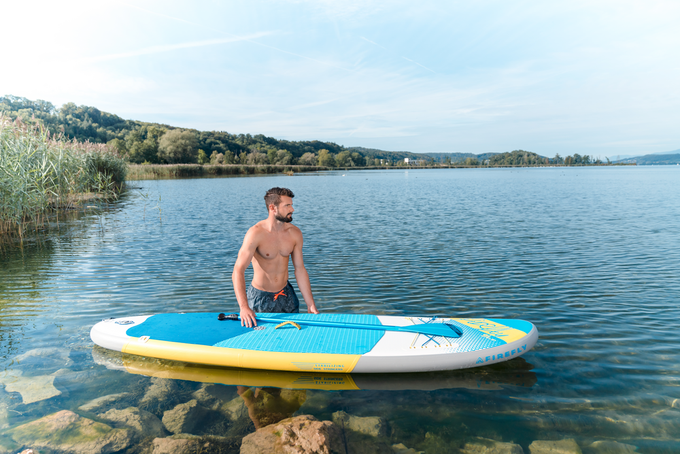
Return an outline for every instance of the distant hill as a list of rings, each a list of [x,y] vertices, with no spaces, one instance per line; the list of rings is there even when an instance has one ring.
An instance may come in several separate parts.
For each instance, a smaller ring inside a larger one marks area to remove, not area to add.
[[[624,159],[614,162],[617,163],[635,163],[639,165],[675,165],[680,164],[680,150],[675,150],[674,152],[658,153]]]
[[[397,160],[401,161],[405,158],[409,158],[415,160],[422,160],[429,161],[431,157],[437,163],[445,163],[447,157],[450,158],[452,163],[464,162],[468,157],[480,161],[486,160],[499,153],[484,153],[480,154],[453,152],[451,153],[437,152],[417,153],[405,151],[388,151],[377,149],[361,147],[348,147],[348,151],[357,152],[368,158],[389,159]]]
[[[450,157],[453,162],[459,160],[463,160],[469,157],[472,158],[477,158],[478,156],[472,153],[462,153],[458,152],[448,153],[438,153],[432,152],[426,154],[433,158],[438,162],[443,162],[446,157]]]
[[[532,152],[521,150],[515,150],[511,152],[496,154],[489,159],[489,163],[492,165],[541,165],[549,163],[549,159]]]
[[[676,154],[680,154],[680,149],[678,149],[676,150],[664,152],[652,153],[652,155],[661,155]]]
[[[417,159],[427,159],[430,155],[423,154],[404,151],[388,151],[377,149],[361,147],[350,147],[346,148],[351,152],[357,152],[368,158],[375,159],[382,159],[403,160],[404,158]]]
[[[501,153],[480,153],[482,154],[478,154],[477,157],[480,160],[485,160],[489,159],[494,156]]]
[[[500,153],[483,153],[479,154],[467,153],[455,153],[457,152],[449,153],[442,153],[428,152],[427,155],[431,157],[437,162],[444,162],[447,157],[451,158],[451,162],[458,162],[463,161],[468,158],[472,158],[481,161],[486,160]]]

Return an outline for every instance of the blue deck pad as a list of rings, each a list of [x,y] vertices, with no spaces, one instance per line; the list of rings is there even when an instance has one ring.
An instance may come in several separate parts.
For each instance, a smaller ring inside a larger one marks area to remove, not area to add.
[[[364,354],[371,350],[383,336],[385,332],[381,330],[321,327],[309,325],[302,325],[300,330],[290,324],[275,330],[276,323],[258,322],[258,326],[265,328],[258,330],[250,330],[246,333],[217,342],[213,346],[232,348],[292,353],[315,353],[338,354]],[[329,321],[339,323],[382,325],[376,315],[346,314],[261,314],[269,318],[274,317],[282,321],[310,320]]]
[[[221,347],[280,352],[305,353],[365,354],[371,350],[383,336],[386,331],[363,329],[318,327],[307,325],[301,325],[301,331],[290,325],[274,330],[277,323],[259,322],[260,330],[242,327],[240,321],[218,320],[218,313],[195,313],[177,314],[170,313],[153,315],[141,324],[129,328],[125,334],[132,337],[148,336],[154,340]],[[381,325],[377,316],[364,314],[276,314],[268,313],[260,315],[285,321],[308,320],[330,321],[340,323]],[[505,341],[492,336],[486,336],[481,332],[452,320],[448,322],[458,327],[463,333],[462,337],[449,341],[457,343],[459,352],[467,352],[504,345]],[[444,338],[436,336],[418,335],[415,346],[433,345],[433,341],[440,343],[448,343]],[[511,325],[509,320],[498,320],[502,323],[525,332],[531,328],[530,323]]]
[[[140,324],[129,328],[126,332],[127,336],[135,337],[148,336],[152,339],[156,340],[209,346],[226,339],[252,331],[252,328],[242,327],[240,321],[218,321],[218,313],[187,313],[183,314],[171,313],[152,315]]]

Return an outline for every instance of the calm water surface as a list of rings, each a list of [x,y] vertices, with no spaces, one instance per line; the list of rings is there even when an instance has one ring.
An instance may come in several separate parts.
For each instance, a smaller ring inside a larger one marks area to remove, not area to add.
[[[149,387],[152,373],[190,370],[184,366],[117,356],[92,346],[88,329],[103,318],[160,312],[237,310],[229,276],[246,229],[267,215],[262,196],[270,186],[287,186],[296,193],[294,221],[305,234],[304,254],[318,308],[326,312],[527,319],[537,326],[541,337],[533,351],[505,364],[459,372],[388,377],[364,377],[359,390],[308,390],[296,412],[328,420],[339,409],[358,416],[381,416],[389,422],[388,440],[430,453],[451,451],[466,439],[478,436],[519,443],[526,450],[531,441],[573,438],[584,448],[596,440],[613,440],[637,446],[642,453],[680,453],[680,167],[658,167],[373,171],[261,177],[134,182],[119,202],[65,223],[38,244],[0,252],[0,354],[4,371],[0,377],[0,427],[9,428],[63,409],[73,410],[99,396]],[[213,370],[214,380],[176,375],[177,395],[190,395],[202,386],[197,381],[228,383],[224,390],[228,398],[238,398],[236,385],[262,385],[262,377]],[[12,386],[41,377],[53,377],[52,385],[60,394],[32,402]],[[169,398],[150,410],[159,414],[179,403]],[[125,361],[137,364],[136,375],[119,369]],[[256,429],[252,423],[239,429],[242,435]]]

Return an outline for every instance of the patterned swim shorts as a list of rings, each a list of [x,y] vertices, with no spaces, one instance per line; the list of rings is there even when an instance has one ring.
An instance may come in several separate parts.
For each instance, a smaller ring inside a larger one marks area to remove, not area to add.
[[[267,292],[253,287],[252,284],[248,287],[247,292],[248,305],[254,312],[269,313],[299,313],[299,301],[291,284],[288,281],[286,287],[278,293]]]

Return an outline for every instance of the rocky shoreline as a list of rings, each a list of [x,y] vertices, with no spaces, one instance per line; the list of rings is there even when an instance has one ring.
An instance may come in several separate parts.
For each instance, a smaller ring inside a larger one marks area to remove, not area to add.
[[[536,440],[525,446],[492,434],[479,437],[464,428],[446,427],[447,433],[435,429],[414,435],[392,412],[374,408],[377,414],[391,414],[394,418],[390,421],[381,416],[353,415],[341,410],[349,395],[300,389],[254,388],[130,375],[102,368],[75,370],[74,352],[56,348],[34,349],[14,358],[14,363],[23,367],[0,372],[0,382],[5,387],[0,393],[0,454],[107,454],[112,453],[147,454],[274,453],[377,454],[455,453],[464,454],[600,454],[637,452],[635,446],[610,440],[590,440],[580,445],[574,439]],[[101,390],[102,374],[115,374],[116,379],[108,382],[115,389]],[[410,421],[420,409],[405,401]],[[450,413],[436,417],[450,422]]]
[[[226,386],[204,384],[191,395],[192,399],[164,410],[160,416],[140,407],[156,407],[177,391],[175,381],[154,377],[138,406],[126,406],[132,394],[124,392],[102,396],[82,405],[75,411],[63,410],[7,430],[0,442],[0,453],[62,454],[103,454],[116,453],[161,454],[237,453],[246,454],[284,453],[307,454],[418,454],[434,452],[456,452],[462,454],[595,454],[636,452],[636,446],[610,441],[597,441],[581,448],[573,439],[556,440],[535,440],[525,451],[519,444],[483,438],[473,438],[457,446],[442,444],[435,434],[426,433],[431,449],[418,451],[401,443],[389,443],[389,422],[378,416],[359,417],[340,410],[332,414],[332,421],[323,421],[306,414],[288,417],[263,426],[251,433],[264,409],[299,403],[304,390],[259,390],[261,398],[249,407],[247,393],[255,394],[250,387],[241,395],[228,400],[223,399]]]
[[[0,448],[2,453],[43,454],[69,453],[78,454],[140,453],[157,454],[241,453],[246,454],[423,454],[427,451],[417,451],[402,444],[389,444],[386,437],[386,422],[378,417],[357,417],[341,411],[333,414],[333,421],[320,421],[312,415],[294,416],[266,426],[242,438],[211,435],[197,435],[186,432],[204,421],[211,411],[192,400],[165,412],[162,420],[152,413],[132,406],[122,410],[111,409],[91,419],[68,410],[63,410],[9,430],[10,445],[6,441]],[[584,454],[635,453],[636,446],[610,441],[597,441],[582,449],[573,439],[557,440],[536,440],[529,445],[528,454]],[[475,437],[458,447],[449,446],[435,452],[456,452],[462,454],[525,454],[523,449],[519,444]],[[224,406],[230,419],[238,412],[239,403],[230,402]],[[96,399],[101,402],[117,399],[119,394]],[[90,402],[90,408],[98,403]]]

